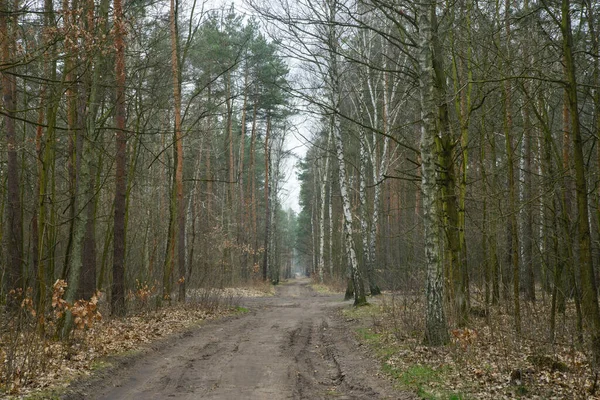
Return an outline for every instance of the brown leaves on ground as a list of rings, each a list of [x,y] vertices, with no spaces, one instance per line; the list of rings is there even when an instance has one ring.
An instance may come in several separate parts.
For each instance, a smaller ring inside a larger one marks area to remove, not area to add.
[[[600,399],[600,392],[590,393],[597,384],[596,376],[592,374],[587,353],[589,347],[585,336],[583,345],[579,342],[574,307],[567,307],[566,312],[557,316],[557,329],[554,344],[550,343],[548,330],[549,302],[527,303],[522,311],[524,324],[520,336],[515,333],[512,316],[499,306],[490,308],[488,318],[486,312],[472,313],[468,328],[451,328],[451,343],[442,347],[428,347],[423,345],[424,319],[423,301],[417,296],[386,295],[376,303],[375,310],[363,322],[368,321],[370,326],[362,339],[371,343],[383,364],[383,369],[391,373],[401,384],[409,386],[426,398],[441,399],[453,398],[458,399]],[[422,377],[422,370],[431,372],[431,376]]]
[[[235,303],[240,296],[265,296],[265,288],[255,289],[231,289],[215,290],[211,289],[190,291],[191,301],[187,304],[175,303],[171,306],[159,308],[149,311],[150,307],[146,307],[137,314],[124,318],[99,318],[98,303],[98,296],[94,296],[90,301],[78,301],[71,306],[62,299],[66,285],[58,282],[52,300],[53,318],[60,318],[68,308],[73,314],[76,327],[68,341],[59,341],[46,334],[40,334],[34,313],[29,312],[29,302],[24,301],[21,314],[11,322],[16,327],[11,329],[6,322],[0,331],[0,398],[3,393],[18,397],[37,391],[64,387],[70,381],[78,377],[88,375],[96,368],[101,367],[103,357],[137,350],[146,344],[192,327],[202,321],[221,317],[236,312]],[[102,311],[108,316],[107,309]]]

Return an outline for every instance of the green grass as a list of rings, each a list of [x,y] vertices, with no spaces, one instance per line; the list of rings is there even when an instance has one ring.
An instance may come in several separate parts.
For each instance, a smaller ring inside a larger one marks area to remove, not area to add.
[[[90,368],[92,371],[101,370],[108,367],[112,366],[112,364],[108,362],[101,360],[96,360],[92,362]]]
[[[328,286],[324,284],[316,283],[312,283],[310,286],[315,292],[323,294],[335,294],[339,293],[334,290]]]
[[[342,311],[342,313],[345,317],[355,319],[362,321],[368,319],[363,322],[371,322],[373,317],[378,317],[381,313],[379,306],[374,306],[373,304],[367,303],[367,304],[356,307],[347,308]]]
[[[421,365],[412,365],[399,376],[400,381],[406,386],[420,388],[433,382],[440,382],[440,372],[435,370],[430,367]]]
[[[249,309],[241,306],[237,306],[236,308],[235,306],[235,312],[239,314],[244,314],[249,312]]]
[[[372,320],[380,315],[380,308],[375,306],[351,308],[343,310],[342,314],[346,317],[361,321],[361,326],[355,330],[360,341],[368,345],[380,361],[382,371],[391,377],[400,389],[412,391],[425,400],[467,400],[464,394],[450,392],[443,389],[446,374],[449,370],[445,368],[435,369],[429,366],[420,364],[412,365],[407,368],[398,366],[388,361],[401,350],[400,346],[392,342],[385,340],[385,335],[369,327]]]

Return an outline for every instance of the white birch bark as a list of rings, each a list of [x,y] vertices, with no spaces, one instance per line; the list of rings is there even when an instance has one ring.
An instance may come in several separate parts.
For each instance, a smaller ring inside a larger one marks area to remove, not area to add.
[[[356,58],[362,61],[354,87],[355,92],[360,93],[355,97],[351,98],[356,112],[360,119],[364,118],[363,125],[373,128],[371,133],[361,132],[362,142],[365,160],[361,161],[364,170],[361,177],[366,185],[361,185],[361,230],[363,241],[365,268],[372,296],[381,293],[375,279],[375,268],[377,264],[377,234],[380,209],[382,184],[389,165],[389,127],[395,125],[404,98],[408,98],[405,92],[402,98],[399,93],[402,82],[400,75],[387,73],[389,63],[399,66],[406,65],[406,55],[400,54],[396,60],[391,62],[390,56],[386,51],[386,44],[373,32],[366,29],[360,32]],[[368,207],[368,196],[362,191],[366,191],[367,172],[369,167],[374,187],[374,193],[372,197],[372,207]],[[374,58],[373,53],[374,49],[383,49],[380,68],[373,68]],[[370,225],[368,211],[371,210]]]
[[[331,122],[330,127],[333,136],[339,168],[339,181],[344,219],[344,233],[354,285],[354,302],[355,306],[366,304],[363,282],[356,255],[355,244],[352,232],[352,217],[350,199],[346,174],[346,169],[344,153],[344,146],[342,138],[340,114],[341,94],[340,87],[341,71],[339,70],[338,55],[338,50],[337,15],[338,5],[337,0],[329,0],[327,4],[328,8],[328,49],[328,69],[327,73],[328,81],[328,92]]]
[[[329,223],[328,227],[329,231],[328,243],[329,247],[328,260],[329,277],[333,277],[333,233],[334,229],[333,208],[333,187],[334,186],[330,185],[328,193],[328,223]],[[331,177],[330,182],[333,180],[333,168],[330,168]]]
[[[335,139],[336,153],[339,166],[339,180],[344,220],[344,231],[345,243],[347,248],[354,286],[354,305],[361,305],[366,303],[362,278],[356,255],[354,239],[352,233],[352,218],[350,200],[347,185],[343,144],[340,126],[339,116],[333,116],[333,134]]]
[[[439,138],[436,120],[438,91],[435,85],[435,72],[433,63],[434,53],[433,39],[437,32],[435,11],[436,7],[435,1],[427,1],[419,4],[419,74],[422,126],[421,127],[421,156],[422,180],[421,187],[423,198],[423,216],[425,239],[425,250],[427,275],[426,292],[426,323],[425,342],[431,345],[439,345],[447,343],[449,339],[446,317],[444,307],[444,281],[443,283],[441,236],[438,191],[436,180],[436,161],[437,157],[436,142]]]
[[[361,214],[360,221],[363,250],[363,262],[366,268],[368,279],[371,291],[373,288],[371,283],[372,277],[372,262],[370,248],[370,232],[368,224],[367,185],[367,160],[364,128],[360,132],[360,173],[359,194]]]
[[[321,201],[320,208],[319,231],[319,256],[318,271],[319,281],[322,283],[324,279],[325,259],[324,248],[325,250],[325,214],[326,206],[325,201],[329,172],[329,150],[331,139],[331,130],[329,130],[325,152],[325,164],[323,169],[318,168],[320,176],[320,187]]]

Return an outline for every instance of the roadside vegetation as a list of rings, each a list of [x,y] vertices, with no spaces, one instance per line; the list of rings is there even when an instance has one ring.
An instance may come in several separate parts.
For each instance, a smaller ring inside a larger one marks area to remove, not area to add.
[[[600,399],[595,376],[591,374],[589,362],[585,357],[584,346],[578,342],[576,333],[571,331],[576,317],[574,308],[567,308],[564,314],[553,345],[547,340],[547,318],[550,306],[549,301],[540,301],[522,310],[525,323],[521,335],[516,335],[510,324],[511,315],[500,307],[489,307],[488,311],[474,307],[471,310],[469,328],[450,329],[451,342],[445,346],[435,347],[426,346],[423,342],[424,319],[424,296],[387,293],[380,298],[369,300],[373,303],[367,307],[344,309],[342,313],[346,321],[357,324],[356,335],[360,342],[367,345],[380,362],[382,371],[389,375],[398,387],[410,390],[426,400],[525,399]]]
[[[247,308],[239,306],[240,297],[271,296],[274,291],[272,286],[261,282],[250,288],[198,289],[189,291],[188,302],[184,304],[176,302],[159,307],[159,298],[154,287],[139,283],[137,291],[129,293],[127,303],[130,313],[125,317],[104,317],[109,315],[108,305],[104,300],[104,293],[92,298],[89,302],[79,301],[73,306],[64,301],[64,282],[58,281],[54,287],[52,312],[45,316],[45,326],[39,325],[40,318],[30,306],[32,300],[28,292],[16,299],[20,301],[21,307],[13,313],[1,316],[0,329],[0,392],[11,398],[54,398],[72,381],[84,378],[96,370],[112,366],[111,357],[129,355],[139,352],[147,345],[193,328],[208,320],[250,312]],[[57,334],[60,329],[61,319],[67,308],[75,315],[75,327],[67,338],[58,341]]]

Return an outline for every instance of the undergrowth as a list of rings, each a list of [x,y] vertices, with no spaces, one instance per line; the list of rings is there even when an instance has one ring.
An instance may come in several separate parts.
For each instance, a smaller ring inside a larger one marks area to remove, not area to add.
[[[388,293],[377,299],[371,307],[344,309],[343,314],[346,319],[358,321],[360,326],[356,333],[359,340],[368,345],[381,363],[382,370],[390,376],[398,387],[412,391],[427,400],[526,399],[600,399],[597,392],[592,393],[595,377],[592,373],[585,351],[587,345],[578,343],[577,333],[572,330],[575,311],[568,307],[557,329],[554,344],[549,341],[547,316],[549,312],[549,305],[544,299],[535,304],[529,303],[522,309],[524,324],[521,334],[517,335],[512,328],[512,317],[501,307],[490,307],[486,314],[474,308],[467,328],[456,328],[450,320],[451,343],[441,347],[428,347],[423,344],[424,320],[425,313],[423,299],[419,296],[408,296]]]
[[[121,318],[105,318],[110,314],[104,294],[98,293],[88,301],[80,300],[70,304],[63,299],[66,283],[60,280],[54,284],[51,303],[42,315],[35,311],[32,291],[15,291],[11,300],[17,307],[0,307],[0,396],[16,396],[34,399],[54,398],[61,388],[76,376],[89,374],[94,370],[105,367],[102,360],[104,356],[135,351],[143,344],[191,327],[204,320],[232,313],[247,313],[247,309],[239,306],[239,299],[243,296],[262,296],[271,291],[271,287],[263,285],[257,288],[199,289],[189,290],[188,301],[184,304],[173,302],[171,306],[158,307],[156,284],[136,283],[136,288],[127,295],[128,316]],[[67,311],[73,314],[74,327],[69,336],[60,338],[61,319]]]

